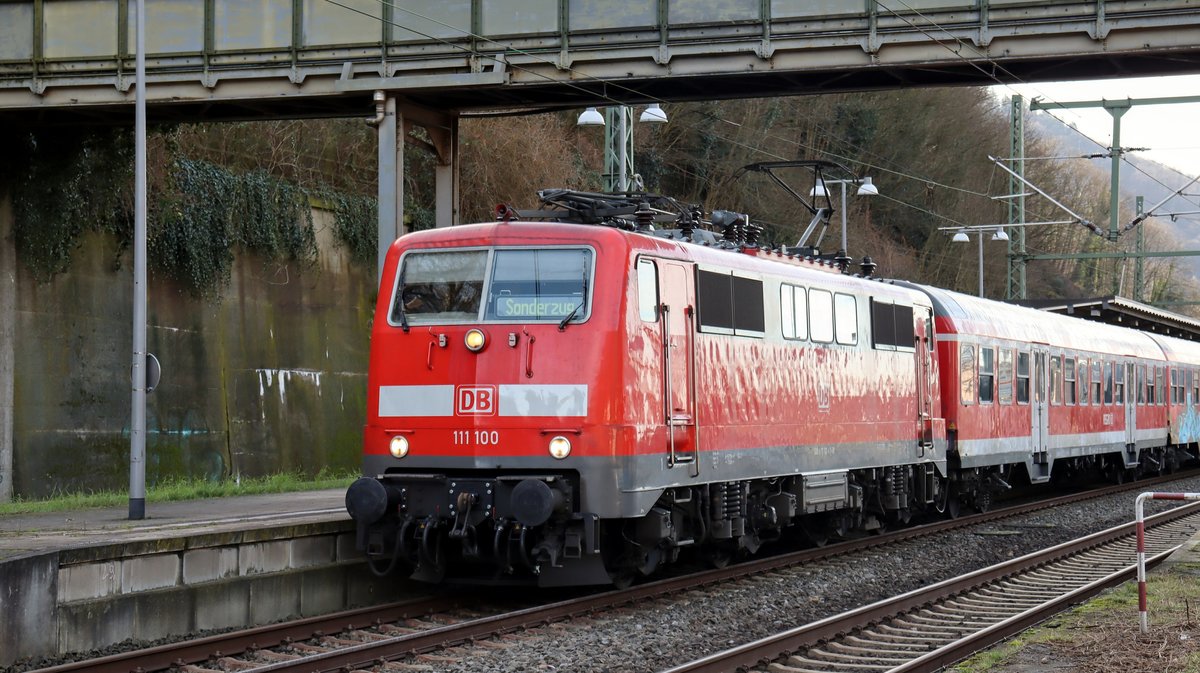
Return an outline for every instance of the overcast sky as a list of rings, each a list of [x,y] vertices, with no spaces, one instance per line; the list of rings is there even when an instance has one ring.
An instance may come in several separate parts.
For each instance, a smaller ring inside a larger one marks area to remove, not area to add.
[[[1140,155],[1173,167],[1192,177],[1200,174],[1200,103],[1174,103],[1159,105],[1135,105],[1121,117],[1121,146],[1126,147],[1143,147],[1151,149]],[[1004,97],[1020,92],[1028,100],[1039,97],[1047,101],[1067,102],[1101,100],[1115,100],[1189,96],[1200,96],[1200,76],[1177,76],[1000,86],[994,87],[995,92]],[[1106,146],[1111,144],[1112,116],[1102,108],[1053,111],[1053,114]]]

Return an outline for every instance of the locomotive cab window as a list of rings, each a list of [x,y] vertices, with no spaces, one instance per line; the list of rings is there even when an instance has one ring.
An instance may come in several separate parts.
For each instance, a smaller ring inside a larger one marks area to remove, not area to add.
[[[502,248],[452,251],[415,251],[406,253],[402,259],[390,320],[392,325],[473,323],[482,321],[511,322],[559,321],[569,317],[578,323],[586,320],[590,310],[588,303],[591,282],[593,251],[586,248]]]
[[[418,252],[405,255],[399,277],[399,287],[391,316],[393,324],[400,324],[403,319],[414,324],[478,320],[488,255],[486,250],[445,252]]]

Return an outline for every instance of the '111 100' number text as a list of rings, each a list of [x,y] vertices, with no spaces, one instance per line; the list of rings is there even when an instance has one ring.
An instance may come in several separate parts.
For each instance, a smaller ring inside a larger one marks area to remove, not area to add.
[[[498,431],[476,430],[457,430],[453,432],[453,441],[455,445],[498,445],[500,438]]]

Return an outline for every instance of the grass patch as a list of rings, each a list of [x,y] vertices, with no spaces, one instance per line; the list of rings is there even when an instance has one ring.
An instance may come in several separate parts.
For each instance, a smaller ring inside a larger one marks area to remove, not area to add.
[[[1148,581],[1150,633],[1142,635],[1138,627],[1137,582],[1128,582],[1011,639],[950,668],[955,673],[1027,673],[1031,671],[1073,671],[1083,673],[1125,673],[1129,671],[1168,671],[1184,673],[1200,673],[1200,584],[1196,568],[1188,564],[1150,575]]]
[[[345,487],[360,474],[356,471],[322,471],[311,477],[293,473],[283,473],[262,477],[217,481],[182,479],[167,481],[147,487],[146,502],[178,501],[218,497],[280,493]],[[8,503],[0,503],[0,516],[14,514],[42,513],[125,506],[129,502],[128,491],[102,491],[98,492],[65,494],[42,500],[18,500]]]

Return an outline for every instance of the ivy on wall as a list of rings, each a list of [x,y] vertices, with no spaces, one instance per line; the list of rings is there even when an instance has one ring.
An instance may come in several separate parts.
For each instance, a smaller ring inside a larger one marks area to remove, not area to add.
[[[374,267],[377,207],[374,198],[345,195],[324,188],[315,193],[255,169],[241,174],[204,161],[160,156],[159,168],[149,175],[148,260],[150,267],[183,283],[195,296],[217,295],[229,280],[234,250],[240,248],[267,258],[309,262],[316,258],[317,247],[309,203],[310,196],[318,197],[333,209],[337,238],[356,261]],[[69,269],[72,253],[84,231],[103,231],[116,235],[124,248],[133,238],[133,145],[131,133],[119,130],[56,133],[17,133],[0,140],[5,150],[0,157],[0,179],[12,187],[15,220],[14,233],[18,256],[37,279],[44,282]]]

